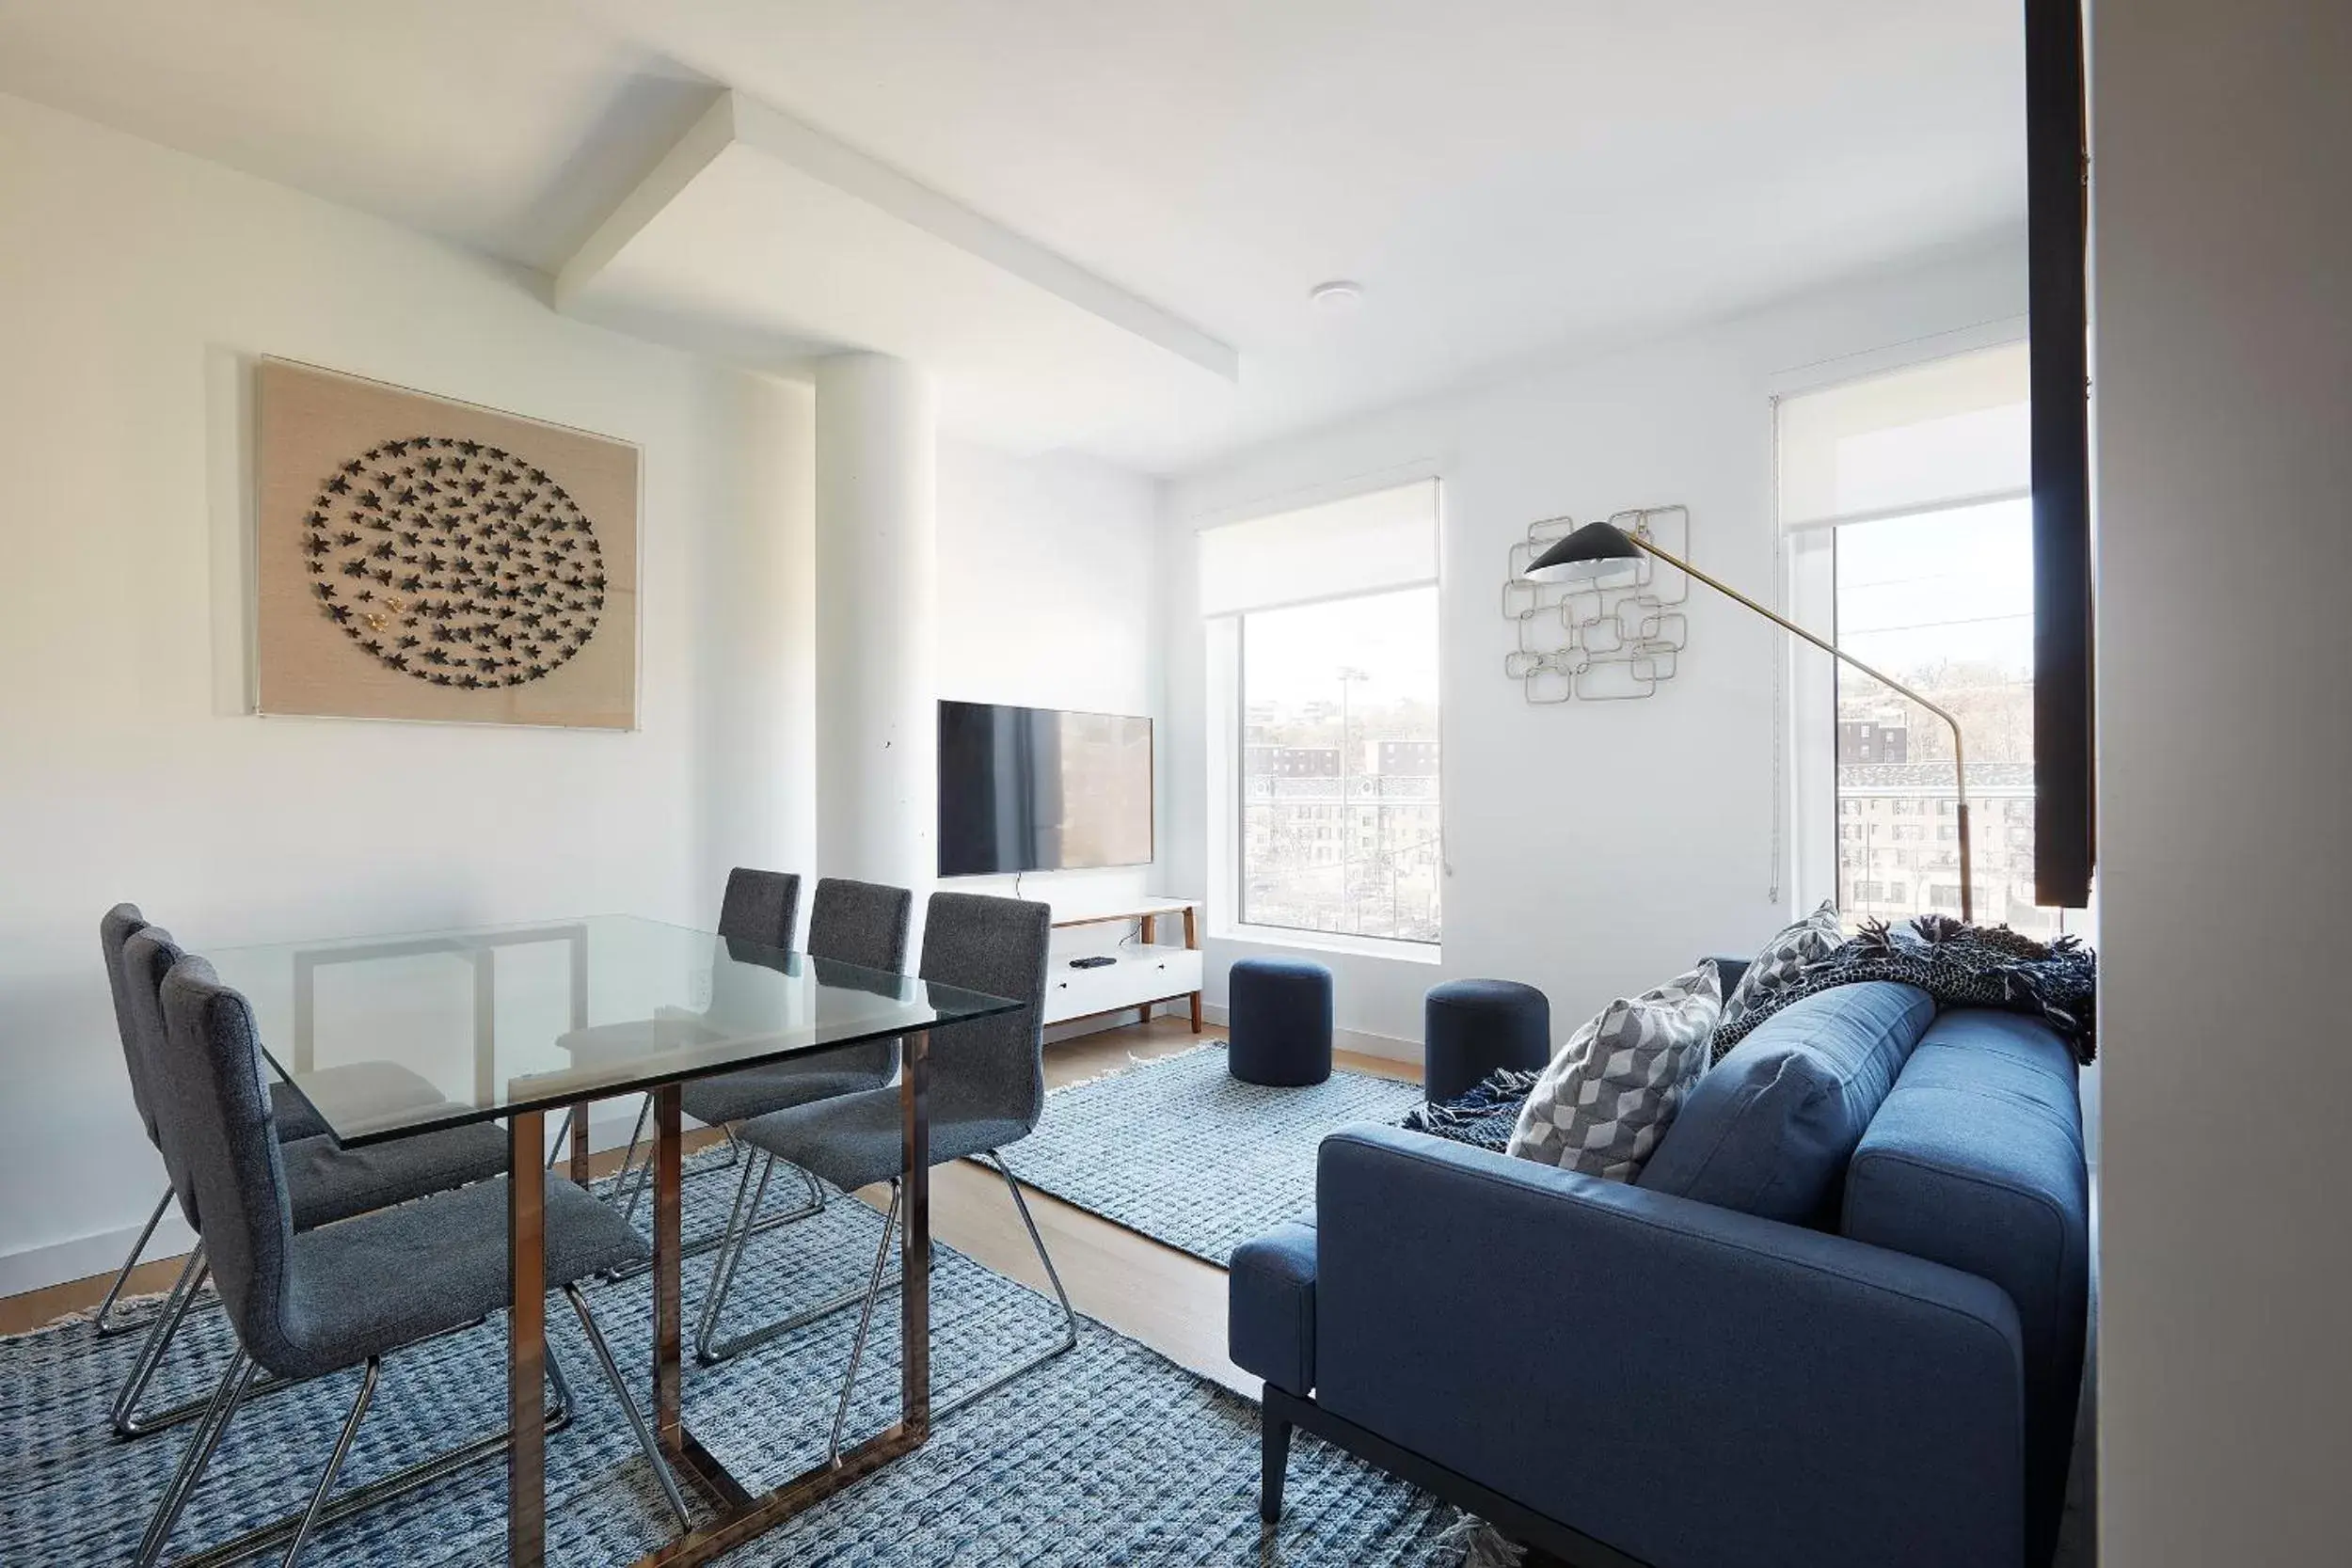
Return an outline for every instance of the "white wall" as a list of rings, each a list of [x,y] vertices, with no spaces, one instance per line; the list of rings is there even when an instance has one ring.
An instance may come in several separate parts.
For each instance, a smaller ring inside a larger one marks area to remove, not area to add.
[[[1837,371],[1821,363],[2012,319],[2024,311],[2022,236],[1901,274],[1859,281],[1774,310],[1398,410],[1173,482],[1165,489],[1161,547],[1168,691],[1168,881],[1198,885],[1207,875],[1204,634],[1196,608],[1194,531],[1202,525],[1319,499],[1329,488],[1432,465],[1443,479],[1442,707],[1447,863],[1442,964],[1317,952],[1335,970],[1337,1023],[1372,1037],[1351,1043],[1417,1060],[1422,993],[1444,976],[1481,975],[1523,979],[1547,990],[1560,1037],[1613,996],[1652,986],[1706,953],[1751,953],[1786,914],[1772,897],[1774,669],[1780,636],[1749,611],[1694,587],[1685,671],[1650,701],[1531,708],[1502,669],[1514,631],[1498,612],[1507,548],[1534,519],[1565,513],[1587,519],[1643,505],[1689,504],[1695,563],[1761,594],[1773,589],[1771,393]],[[1212,1000],[1222,1004],[1226,966],[1261,947],[1220,937],[1210,942]]]
[[[1164,884],[1169,726],[1164,721],[1157,608],[1157,490],[1152,482],[1126,469],[1073,454],[1020,460],[968,443],[946,441],[940,453],[939,555],[940,694],[948,699],[1149,716],[1155,720],[1159,862],[1149,866],[1028,874],[1017,879],[1021,896],[1050,902],[1060,915],[1116,908],[1144,894],[1197,892],[1197,888]],[[1114,947],[1127,928],[1101,925],[1057,934],[1057,954],[1067,956]],[[950,885],[961,891],[1011,895],[1016,878],[959,878]],[[1113,1026],[1109,1018],[1061,1034]]]
[[[2352,577],[2352,11],[2276,0],[2217,8],[2185,0],[2140,0],[2093,8],[2094,267],[2105,1099],[2101,1338],[2101,1535],[2108,1562],[2140,1568],[2345,1561],[2342,1466],[2352,1447],[2352,1236],[2345,1177],[2352,1064],[2339,1013],[2352,725],[2344,617]]]
[[[807,867],[814,860],[811,409],[809,392],[564,319],[545,306],[547,280],[324,202],[23,102],[0,100],[0,1293],[112,1267],[161,1186],[160,1168],[134,1118],[95,942],[99,913],[127,897],[195,946],[603,911],[707,921],[732,863]],[[249,525],[247,366],[268,352],[630,439],[644,447],[642,729],[627,735],[249,717],[240,541]],[[941,660],[952,694],[1156,713],[1156,652],[1147,610],[1155,528],[1148,482],[1097,466],[949,449],[941,466]]]
[[[113,1231],[142,1218],[161,1181],[132,1111],[93,933],[103,910],[129,898],[195,946],[614,911],[684,920],[713,907],[729,863],[799,863],[810,844],[808,641],[809,423],[806,393],[564,320],[541,303],[540,280],[315,199],[8,98],[0,101],[0,528],[8,566],[0,575],[0,852],[9,894],[0,911],[0,1291],[109,1265]],[[644,447],[642,729],[630,735],[247,716],[242,534],[248,526],[249,363],[269,352],[627,438]]]

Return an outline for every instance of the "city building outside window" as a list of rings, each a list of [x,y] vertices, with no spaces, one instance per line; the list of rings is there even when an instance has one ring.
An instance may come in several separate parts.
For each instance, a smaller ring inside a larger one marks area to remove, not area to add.
[[[1247,925],[1433,943],[1441,937],[1437,590],[1428,586],[1244,613],[1241,624],[1240,918]],[[1333,852],[1320,856],[1304,853],[1306,826],[1336,804],[1345,822],[1319,824],[1315,836]]]

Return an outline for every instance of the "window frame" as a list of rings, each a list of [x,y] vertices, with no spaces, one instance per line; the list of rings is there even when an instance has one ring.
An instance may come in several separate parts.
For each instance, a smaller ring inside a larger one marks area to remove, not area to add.
[[[1202,781],[1207,810],[1203,825],[1208,879],[1205,933],[1210,939],[1250,946],[1378,958],[1419,965],[1438,965],[1444,960],[1442,898],[1439,939],[1430,942],[1251,924],[1241,919],[1245,822],[1242,802],[1247,720],[1243,702],[1242,622],[1246,610],[1202,614],[1206,657],[1205,712],[1208,744],[1204,749]],[[1427,482],[1433,485],[1435,574],[1380,589],[1327,595],[1338,600],[1426,585],[1437,590],[1439,778],[1438,870],[1441,885],[1452,874],[1446,856],[1448,793],[1443,781],[1450,726],[1447,704],[1449,664],[1444,635],[1448,621],[1446,554],[1451,459],[1430,457],[1357,475],[1347,480],[1301,487],[1279,496],[1203,511],[1187,521],[1193,534]]]
[[[1807,908],[1837,898],[1839,889],[1836,685],[1842,662],[1792,638],[1786,638],[1778,711],[1787,780],[1775,813],[1786,845],[1779,862],[1794,904]],[[1764,433],[1777,462],[1779,404],[1783,400],[1914,370],[1940,360],[2030,341],[2029,320],[2021,313],[1782,371],[1767,377]],[[1776,469],[1768,509],[1783,612],[1837,646],[1836,529],[1785,531]],[[1825,537],[1825,543],[1810,550],[1797,546],[1798,540]]]
[[[1789,749],[1791,786],[1780,816],[1788,834],[1788,874],[1800,902],[1807,906],[1840,897],[1846,797],[1840,789],[1838,757],[1839,693],[1852,672],[1839,660],[1803,648],[1791,638],[1783,673],[1786,684],[1780,713]],[[2025,318],[2012,318],[1772,379],[1768,418],[1776,421],[1781,399],[1897,374],[1942,359],[2030,341]],[[1833,644],[1843,645],[1838,624],[1839,543],[1845,523],[1790,532],[1782,528],[1776,495],[1773,524],[1783,601],[1792,619],[1822,632]],[[1924,856],[1955,849],[1958,836],[1949,792],[1915,811],[1888,812],[1909,823],[1934,824],[1913,847]],[[2013,878],[1980,875],[1977,882],[1979,922],[1988,926],[2008,923]],[[1921,864],[1908,888],[1911,905],[1932,904],[1958,891],[1949,868]],[[2000,797],[1970,797],[1980,836],[1997,823],[2009,847],[2010,809]],[[2087,930],[2092,919],[2082,911],[2050,908],[2052,933]],[[2014,499],[2004,492],[1956,498],[1951,511]],[[1893,879],[1874,865],[1854,874],[1884,888]],[[1827,809],[1809,798],[1823,792]],[[1821,542],[1798,546],[1808,535]]]

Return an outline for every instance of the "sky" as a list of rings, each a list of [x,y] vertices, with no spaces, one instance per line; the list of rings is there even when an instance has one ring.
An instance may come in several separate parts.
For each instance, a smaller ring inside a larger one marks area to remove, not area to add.
[[[2025,679],[2032,672],[2033,591],[2030,501],[2022,499],[1961,510],[1844,526],[1837,529],[1837,641],[1845,650],[1899,676],[1947,660],[1996,664]]]
[[[1348,702],[1359,710],[1413,699],[1435,704],[1438,694],[1438,599],[1434,585],[1350,599],[1249,613],[1244,620],[1245,703],[1249,706],[1269,705],[1279,713],[1295,713],[1311,702],[1340,703],[1342,669],[1360,670],[1368,678],[1354,684]]]

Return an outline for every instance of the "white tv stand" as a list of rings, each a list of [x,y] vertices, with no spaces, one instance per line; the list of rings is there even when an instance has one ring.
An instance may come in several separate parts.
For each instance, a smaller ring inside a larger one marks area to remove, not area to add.
[[[1201,1031],[1203,957],[1199,944],[1198,900],[1176,898],[1141,898],[1115,907],[1057,916],[1052,923],[1056,929],[1136,921],[1140,928],[1136,945],[1122,945],[1110,954],[1112,964],[1073,969],[1066,955],[1056,953],[1048,974],[1044,1022],[1051,1025],[1134,1009],[1139,1022],[1148,1021],[1155,1005],[1188,999],[1192,1032]],[[1183,945],[1159,943],[1162,920],[1182,921]]]

